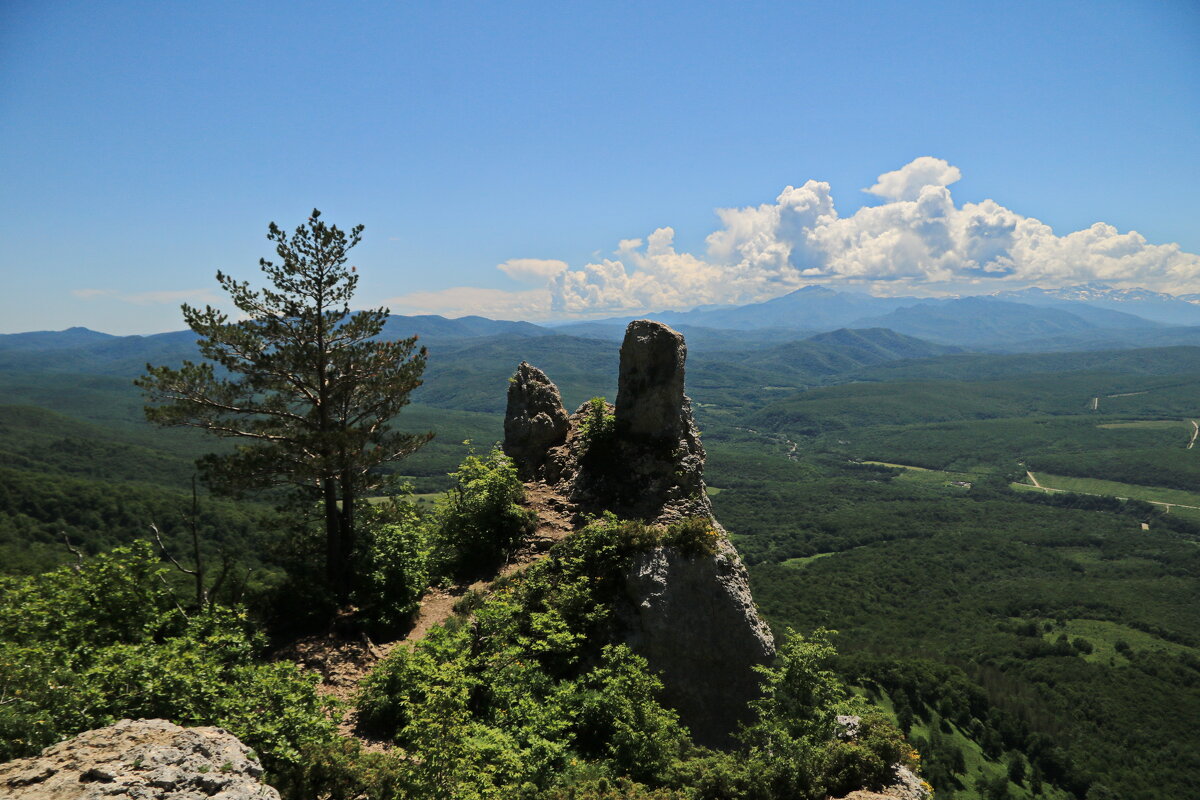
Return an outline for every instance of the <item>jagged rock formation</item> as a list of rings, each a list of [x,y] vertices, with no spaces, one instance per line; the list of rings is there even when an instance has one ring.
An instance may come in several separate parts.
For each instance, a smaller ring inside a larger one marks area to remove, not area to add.
[[[623,518],[665,524],[697,516],[709,518],[719,534],[717,552],[709,556],[686,555],[671,548],[657,548],[639,556],[625,578],[629,603],[621,615],[627,643],[647,660],[664,682],[664,696],[701,744],[727,746],[739,722],[749,719],[748,703],[758,694],[758,679],[753,666],[771,662],[775,646],[769,630],[755,609],[744,567],[713,515],[703,481],[704,452],[684,388],[686,346],[682,335],[660,323],[641,319],[629,324],[621,349],[617,402],[599,410],[612,417],[611,428],[602,426],[595,409],[586,403],[569,418],[565,430],[532,420],[566,418],[557,389],[542,372],[522,362],[509,387],[504,448],[523,474],[569,500],[577,516],[611,511]]]
[[[264,770],[248,748],[229,732],[213,727],[184,728],[161,719],[144,720],[123,720],[109,727],[89,731],[45,749],[39,756],[15,760],[0,766],[0,798],[31,800],[92,800],[120,797],[156,800],[280,800],[277,790],[260,782]]]
[[[510,382],[508,393],[508,407],[504,423],[505,450],[517,465],[524,478],[532,478],[542,466],[549,448],[564,441],[569,427],[568,418],[558,389],[541,370],[522,361]]]
[[[586,435],[591,407],[584,403],[568,420],[557,389],[541,371],[523,362],[509,384],[504,449],[524,476],[545,481],[573,501],[581,513],[597,513],[607,510],[626,518],[665,523],[695,516],[712,516],[703,481],[704,452],[684,388],[686,345],[682,335],[661,323],[641,319],[629,324],[621,349],[617,402],[606,411],[615,416],[613,431],[607,436]],[[565,427],[550,421],[566,420]]]

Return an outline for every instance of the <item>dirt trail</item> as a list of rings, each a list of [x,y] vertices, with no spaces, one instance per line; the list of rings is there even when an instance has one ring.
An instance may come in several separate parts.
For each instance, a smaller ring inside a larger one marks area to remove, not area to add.
[[[385,642],[372,642],[365,634],[347,632],[354,626],[349,615],[340,615],[325,633],[306,636],[279,649],[274,656],[278,659],[295,661],[303,667],[320,675],[321,681],[317,686],[318,693],[346,702],[350,701],[364,676],[399,645],[411,646],[424,637],[430,629],[454,616],[454,607],[469,592],[486,592],[495,579],[514,574],[545,556],[552,546],[576,530],[570,504],[559,494],[542,483],[527,483],[524,506],[537,512],[537,527],[523,545],[493,576],[467,584],[456,584],[443,588],[432,588],[424,596],[411,626],[403,635]],[[358,729],[354,711],[348,710],[339,724],[342,735],[357,737],[370,750],[387,750],[391,743],[371,739]]]
[[[1197,439],[1197,436],[1200,435],[1200,424],[1194,419],[1190,421],[1193,427],[1193,432],[1186,449],[1193,449]]]
[[[1033,486],[1039,488],[1043,488],[1037,480],[1033,473],[1031,471],[1027,471],[1027,475]]]

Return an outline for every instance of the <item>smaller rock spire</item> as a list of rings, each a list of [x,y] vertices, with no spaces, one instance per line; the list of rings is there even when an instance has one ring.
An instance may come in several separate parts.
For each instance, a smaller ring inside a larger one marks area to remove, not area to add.
[[[548,449],[564,442],[569,428],[568,414],[564,408],[559,390],[541,370],[523,361],[510,380],[507,397],[503,450],[512,459],[522,477],[526,479],[534,477],[545,461]]]

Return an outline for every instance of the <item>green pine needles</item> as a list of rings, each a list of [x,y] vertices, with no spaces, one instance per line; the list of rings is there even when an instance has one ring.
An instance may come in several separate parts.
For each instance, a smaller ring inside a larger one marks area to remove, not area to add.
[[[351,312],[350,303],[358,282],[357,268],[348,265],[348,253],[361,240],[362,225],[347,232],[324,222],[315,208],[310,218],[290,235],[271,222],[268,234],[280,261],[259,260],[270,286],[259,290],[218,271],[216,279],[242,317],[236,321],[216,308],[182,305],[184,320],[197,335],[203,362],[185,361],[180,368],[147,365],[147,374],[136,381],[150,399],[146,417],[160,425],[196,427],[239,442],[232,454],[207,456],[200,464],[207,482],[217,488],[236,492],[285,484],[323,502],[326,532],[326,577],[335,595],[345,600],[354,582],[351,566],[356,549],[355,505],[378,481],[377,466],[408,456],[432,437],[391,431],[391,421],[409,401],[409,395],[420,383],[426,360],[426,349],[416,347],[416,337],[390,341],[381,339],[389,311],[384,308]]]

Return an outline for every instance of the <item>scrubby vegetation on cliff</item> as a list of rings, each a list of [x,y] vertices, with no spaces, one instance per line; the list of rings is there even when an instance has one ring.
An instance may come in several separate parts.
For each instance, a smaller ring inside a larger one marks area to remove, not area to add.
[[[677,547],[697,558],[711,552],[713,530],[697,520],[662,528],[610,518],[597,521],[555,547],[549,556],[462,607],[464,614],[435,629],[412,649],[400,647],[368,677],[358,704],[364,725],[399,748],[387,754],[369,753],[338,735],[327,703],[314,691],[314,680],[289,663],[263,661],[264,646],[244,612],[219,606],[206,610],[182,608],[161,579],[165,571],[147,543],[39,576],[6,579],[0,587],[0,724],[7,758],[28,755],[57,739],[125,717],[164,717],[183,724],[212,724],[227,728],[256,750],[285,795],[296,797],[513,797],[585,797],[617,791],[663,797],[812,798],[889,780],[891,765],[908,758],[908,747],[895,729],[874,717],[826,667],[833,651],[824,637],[789,639],[777,667],[762,673],[767,691],[733,753],[694,746],[676,714],[658,701],[659,681],[617,635],[624,571],[635,554],[660,546]],[[461,484],[459,497],[469,508],[478,506],[511,465],[499,456],[472,464],[476,479]],[[867,720],[859,738],[847,742],[834,737],[834,717],[852,712]],[[491,521],[500,535],[510,500]]]

